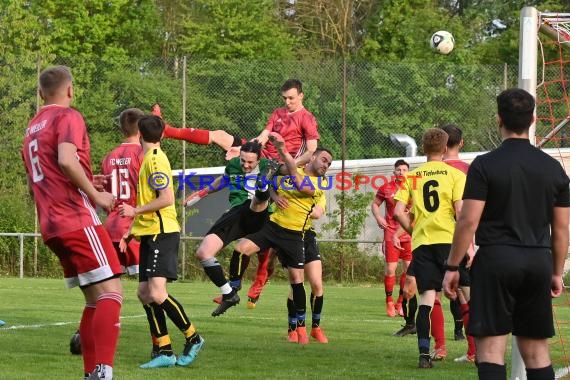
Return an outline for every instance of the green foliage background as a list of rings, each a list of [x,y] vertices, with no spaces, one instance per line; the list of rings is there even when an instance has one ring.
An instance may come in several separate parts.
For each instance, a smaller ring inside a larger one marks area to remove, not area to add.
[[[41,104],[36,94],[37,73],[50,64],[65,64],[71,67],[75,77],[76,107],[84,114],[90,133],[94,171],[105,153],[120,141],[116,117],[125,107],[137,107],[149,111],[153,102],[161,103],[164,118],[172,124],[223,130],[249,138],[258,135],[271,111],[280,104],[279,86],[286,78],[299,77],[305,85],[305,105],[318,118],[322,144],[332,150],[336,158],[342,158],[342,123],[347,127],[345,159],[395,157],[404,152],[390,143],[389,134],[395,132],[408,134],[418,141],[424,129],[445,122],[458,122],[466,132],[468,152],[493,148],[497,142],[494,119],[494,96],[506,86],[516,86],[518,50],[518,19],[521,6],[532,5],[543,11],[568,11],[569,0],[495,2],[488,0],[469,1],[371,0],[288,1],[284,0],[202,0],[189,2],[180,0],[88,0],[46,0],[42,1],[0,0],[0,178],[0,232],[29,232],[34,230],[34,208],[27,193],[20,153],[24,127]],[[211,147],[187,146],[185,163],[179,141],[164,142],[174,168],[224,165],[222,152]],[[436,55],[429,48],[428,40],[432,33],[443,28],[452,32],[457,40],[454,52],[448,56]],[[12,238],[0,238],[0,273],[14,273],[18,243]],[[58,266],[41,245],[39,259],[26,257],[26,266],[38,259],[50,272]],[[491,21],[500,19],[506,28],[497,28]],[[32,242],[26,242],[26,256],[33,250]],[[553,57],[557,52],[547,46],[545,54]]]

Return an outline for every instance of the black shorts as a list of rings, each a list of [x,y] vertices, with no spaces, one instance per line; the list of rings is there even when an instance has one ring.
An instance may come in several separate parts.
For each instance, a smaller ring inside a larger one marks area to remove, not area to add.
[[[268,213],[267,209],[261,212],[255,212],[250,209],[250,202],[246,202],[243,204],[232,208],[224,213],[209,230],[206,235],[213,234],[217,235],[223,242],[224,246],[249,234],[259,231],[263,225],[267,223],[268,219]]]
[[[169,280],[176,280],[178,267],[178,253],[180,241],[180,233],[174,232],[155,235],[146,235],[140,237],[140,251],[139,274],[139,282],[149,281],[148,278],[155,277],[163,277]]]
[[[305,231],[304,236],[304,255],[305,259],[304,263],[307,264],[314,261],[321,260],[321,258],[316,239],[316,232],[310,228],[309,230]],[[281,257],[277,251],[277,256],[281,264],[285,268],[287,268],[286,264],[281,261]]]
[[[260,252],[268,248],[272,248],[276,249],[279,260],[283,266],[302,269],[304,266],[305,260],[303,235],[301,231],[295,231],[284,228],[271,221],[270,221],[257,232],[246,236],[245,238],[250,240],[260,248]]]
[[[304,246],[305,264],[309,263],[313,261],[321,260],[321,258],[316,239],[316,232],[310,228],[309,230],[305,231],[304,236]]]
[[[410,276],[415,277],[415,273],[413,263],[414,265],[414,256],[412,253],[412,260],[410,262],[406,271],[406,275]]]
[[[549,249],[543,248],[530,248],[510,246],[484,246],[479,248],[472,265],[470,273],[471,278],[470,318],[468,328],[472,336],[487,336],[504,335],[510,333],[517,336],[540,339],[551,338],[554,334],[551,293],[552,265],[552,256]]]
[[[416,276],[417,287],[420,294],[428,290],[432,290],[441,291],[444,274],[444,264],[448,257],[451,244],[433,244],[431,245],[421,245],[414,250],[412,255],[411,272]],[[410,269],[408,269],[408,274],[410,274]]]

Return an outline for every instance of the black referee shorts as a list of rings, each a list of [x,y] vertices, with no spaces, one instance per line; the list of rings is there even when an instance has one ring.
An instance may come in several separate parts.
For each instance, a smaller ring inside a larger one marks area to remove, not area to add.
[[[497,245],[480,247],[476,254],[470,271],[471,279],[470,316],[468,330],[472,336],[485,336],[504,335],[512,332],[513,335],[530,338],[543,339],[554,336],[551,294],[552,264],[552,256],[549,249]]]

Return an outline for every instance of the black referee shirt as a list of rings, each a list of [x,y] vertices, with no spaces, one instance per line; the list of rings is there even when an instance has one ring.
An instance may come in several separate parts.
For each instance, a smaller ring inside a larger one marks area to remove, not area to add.
[[[463,199],[481,200],[486,202],[480,222],[476,232],[476,244],[481,246],[490,245],[509,245],[551,248],[550,227],[552,219],[553,207],[570,207],[569,179],[559,162],[540,150],[531,145],[528,139],[511,138],[506,140],[495,150],[477,157],[469,167]]]

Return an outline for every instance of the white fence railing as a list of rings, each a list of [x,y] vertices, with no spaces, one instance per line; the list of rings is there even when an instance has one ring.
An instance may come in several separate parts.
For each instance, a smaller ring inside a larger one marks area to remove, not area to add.
[[[27,233],[5,232],[0,232],[0,237],[13,237],[18,238],[19,242],[19,278],[24,278],[24,238],[36,238],[42,236],[38,233],[32,233],[34,232]],[[382,244],[382,241],[374,240],[348,239],[320,238],[317,240],[320,242],[349,243],[378,244]],[[193,240],[198,241],[203,239],[203,236],[181,236],[181,240]],[[186,256],[182,250],[181,261],[182,259],[183,269],[186,261]],[[182,278],[184,278],[184,273],[182,273]]]
[[[24,278],[24,237],[40,237],[40,234],[36,233],[12,233],[0,232],[0,236],[9,237],[17,237],[19,240],[19,278]]]

